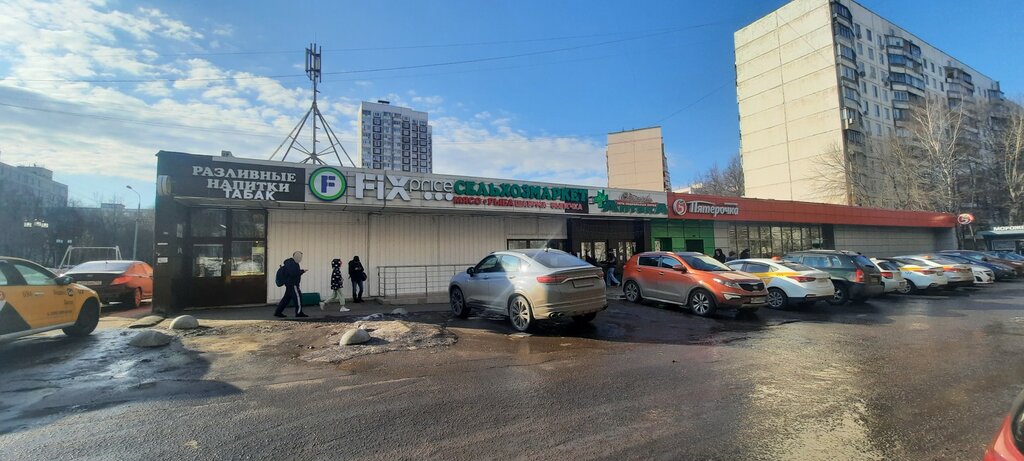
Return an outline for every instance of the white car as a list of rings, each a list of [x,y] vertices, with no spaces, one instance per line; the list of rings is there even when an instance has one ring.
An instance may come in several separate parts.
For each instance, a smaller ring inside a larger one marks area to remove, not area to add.
[[[870,259],[880,270],[884,287],[883,293],[889,293],[896,292],[905,293],[907,290],[907,282],[899,267],[891,262],[881,261],[875,258]]]
[[[984,285],[993,284],[995,281],[995,276],[993,271],[983,266],[971,265],[976,285]]]
[[[908,294],[913,292],[943,288],[948,284],[948,280],[943,271],[932,267],[898,260],[891,258],[879,258],[872,260],[880,263],[880,267],[896,267],[907,282],[898,292],[902,294]]]
[[[942,270],[948,281],[946,289],[951,290],[958,287],[973,286],[974,282],[973,271],[970,264],[967,264],[945,258],[940,255],[924,254],[918,255],[898,256],[894,259],[905,261],[912,264],[924,265],[933,268]]]
[[[767,298],[768,306],[774,308],[782,308],[791,303],[806,304],[812,304],[817,301],[831,298],[836,292],[828,273],[805,265],[788,261],[765,259],[743,259],[726,262],[729,267],[761,278],[765,283],[768,294]]]

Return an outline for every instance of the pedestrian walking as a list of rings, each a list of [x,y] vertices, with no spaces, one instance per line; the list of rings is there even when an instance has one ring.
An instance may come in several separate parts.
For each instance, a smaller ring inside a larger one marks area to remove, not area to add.
[[[278,286],[285,286],[285,292],[278,304],[274,314],[275,317],[286,317],[282,312],[290,303],[294,302],[296,311],[295,317],[309,317],[302,310],[302,298],[300,288],[301,277],[307,271],[300,268],[303,255],[302,251],[295,251],[291,258],[286,259],[277,274],[278,282]]]
[[[331,284],[332,296],[328,299],[320,303],[320,307],[322,311],[325,310],[325,305],[335,301],[339,303],[340,307],[339,312],[344,312],[351,311],[345,305],[345,297],[343,291],[343,279],[341,269],[342,260],[336,258],[331,261],[332,268],[331,279]]]
[[[722,263],[726,262],[727,259],[725,254],[722,249],[718,248],[719,249],[715,249],[713,257],[717,260]]]
[[[750,257],[750,250],[748,249],[743,249],[740,254],[739,258],[742,259],[749,259]]]
[[[605,264],[607,267],[606,278],[606,282],[608,286],[618,286],[620,282],[615,276],[615,272],[618,262],[617,257],[614,251],[609,250],[606,257]]]
[[[365,272],[365,269],[361,263],[358,256],[354,256],[352,260],[348,262],[348,272],[352,285],[353,303],[362,303],[363,301],[362,297],[367,276]]]

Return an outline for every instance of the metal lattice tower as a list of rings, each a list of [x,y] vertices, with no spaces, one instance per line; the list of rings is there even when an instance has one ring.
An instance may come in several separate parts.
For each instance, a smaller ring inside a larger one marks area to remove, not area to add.
[[[339,148],[352,166],[356,166],[320,111],[317,104],[319,90],[318,85],[321,80],[321,48],[312,42],[306,50],[306,73],[312,83],[313,95],[312,104],[301,120],[269,158],[273,160],[287,143],[288,145],[280,160],[285,161],[292,150],[298,151],[306,156],[300,163],[327,164],[321,157],[332,152],[338,161],[339,166],[344,164],[339,153]],[[310,148],[306,148],[299,140],[300,135],[308,119],[312,124],[312,144]],[[327,139],[328,146],[323,149],[318,149],[318,143],[323,142],[318,140],[317,131],[323,129]]]

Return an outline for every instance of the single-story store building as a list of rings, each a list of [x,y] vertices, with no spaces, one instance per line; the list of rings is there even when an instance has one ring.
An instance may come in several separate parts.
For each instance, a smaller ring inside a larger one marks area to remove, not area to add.
[[[158,153],[154,282],[154,311],[171,314],[192,307],[275,303],[284,293],[273,281],[277,267],[296,250],[304,253],[303,291],[328,293],[332,258],[346,262],[358,254],[368,273],[367,296],[393,297],[445,293],[450,277],[495,250],[550,247],[602,260],[608,251],[614,251],[622,262],[636,252],[652,250],[699,251],[710,254],[718,247],[727,252],[750,249],[752,256],[772,256],[812,247],[852,249],[876,256],[954,248],[955,217],[946,214],[874,209],[782,201],[691,195],[485,178],[289,163],[162,151]]]
[[[1008,226],[996,226],[989,230],[978,232],[978,235],[984,239],[987,249],[997,251],[1009,251],[1021,253],[1024,252],[1024,225],[1012,225]]]

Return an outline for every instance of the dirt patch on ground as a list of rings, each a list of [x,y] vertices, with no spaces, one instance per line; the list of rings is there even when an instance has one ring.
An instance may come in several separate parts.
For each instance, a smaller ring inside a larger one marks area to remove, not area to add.
[[[321,342],[322,346],[299,356],[303,360],[313,362],[337,363],[359,356],[402,350],[415,350],[432,347],[453,345],[457,340],[457,336],[442,326],[425,323],[418,323],[401,320],[368,320],[348,324],[332,325]],[[369,332],[372,339],[368,343],[354,345],[340,346],[338,342],[342,335],[350,328],[361,328]]]

